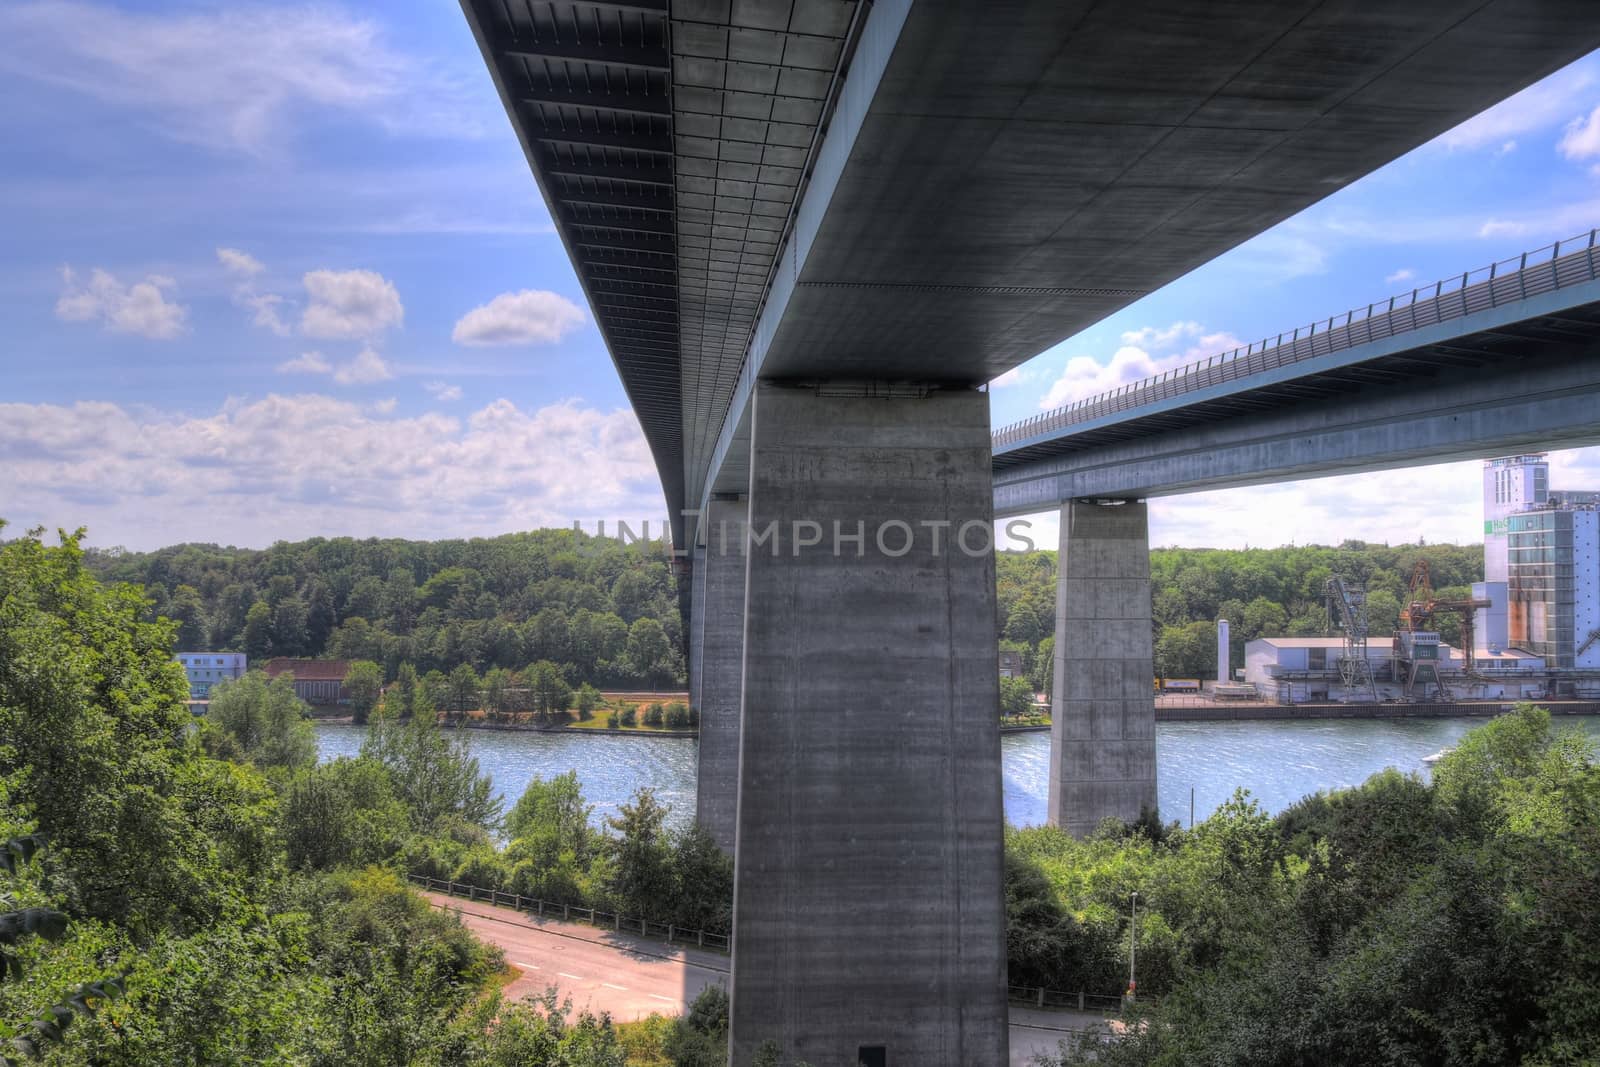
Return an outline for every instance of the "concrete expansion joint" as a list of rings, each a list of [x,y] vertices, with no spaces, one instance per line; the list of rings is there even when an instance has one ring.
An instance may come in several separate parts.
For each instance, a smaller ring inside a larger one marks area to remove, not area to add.
[[[1012,285],[978,285],[921,283],[827,281],[802,281],[797,284],[798,288],[877,290],[916,292],[1039,296],[1068,296],[1140,298],[1149,295],[1150,290],[1126,288],[1061,286],[1043,287]]]
[[[798,379],[789,380],[763,381],[764,385],[772,388],[808,392],[819,397],[849,399],[924,399],[935,393],[944,391],[971,392],[973,387],[966,384],[928,381],[853,379]]]

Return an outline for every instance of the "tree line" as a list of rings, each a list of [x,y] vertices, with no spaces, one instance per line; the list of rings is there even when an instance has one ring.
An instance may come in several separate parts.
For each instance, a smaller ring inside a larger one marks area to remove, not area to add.
[[[547,529],[483,539],[431,541],[336,538],[277,543],[263,551],[187,543],[148,552],[87,549],[85,561],[103,581],[140,584],[149,600],[148,618],[171,618],[180,650],[243,651],[256,663],[274,656],[371,660],[392,680],[405,662],[424,674],[470,665],[475,671],[515,670],[540,661],[554,663],[570,686],[662,687],[681,683],[684,673],[677,591],[662,541],[626,543],[566,529]]]
[[[1243,667],[1246,642],[1265,636],[1317,636],[1331,634],[1323,591],[1330,575],[1366,583],[1371,635],[1383,640],[1396,628],[1413,567],[1419,559],[1428,561],[1436,594],[1448,598],[1467,598],[1471,582],[1482,581],[1482,545],[1378,545],[1349,539],[1337,547],[1307,546],[1239,550],[1158,548],[1150,552],[1156,673],[1169,677],[1213,678],[1216,667],[1216,620],[1229,619],[1232,664]],[[1055,634],[1056,552],[1042,551],[997,554],[997,624],[1003,647],[1022,654],[1029,681],[1039,692],[1050,689]],[[1443,641],[1460,646],[1459,619],[1442,615],[1437,622]]]

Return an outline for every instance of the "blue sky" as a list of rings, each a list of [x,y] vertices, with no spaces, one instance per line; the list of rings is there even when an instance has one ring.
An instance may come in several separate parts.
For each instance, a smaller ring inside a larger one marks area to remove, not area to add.
[[[647,450],[467,27],[454,4],[300,6],[9,2],[0,8],[0,142],[8,146],[0,183],[0,514],[18,527],[89,525],[93,543],[144,548],[187,539],[252,545],[319,534],[453,537],[663,512]],[[1600,226],[1600,54],[1589,57],[1024,365],[992,390],[997,425],[1052,405]],[[1157,543],[1232,545],[1345,538],[1471,540],[1479,527],[1476,465],[1457,465],[1156,501],[1152,519]],[[1600,451],[1556,454],[1555,485],[1600,485]]]

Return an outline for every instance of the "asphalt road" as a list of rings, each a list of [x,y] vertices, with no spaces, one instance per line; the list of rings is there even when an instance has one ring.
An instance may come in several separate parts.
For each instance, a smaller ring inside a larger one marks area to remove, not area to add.
[[[728,982],[729,957],[717,952],[668,945],[653,939],[597,929],[586,925],[532,917],[515,910],[430,892],[423,894],[434,906],[458,912],[465,925],[481,940],[499,946],[518,975],[504,990],[508,999],[541,995],[553,985],[563,999],[570,998],[574,1008],[609,1012],[617,1021],[632,1021],[652,1014],[677,1015],[709,984]],[[1013,1006],[1010,1015],[1011,1067],[1029,1067],[1037,1054],[1056,1051],[1058,1042],[1083,1028],[1104,1028],[1107,1020],[1091,1013],[1044,1011]]]

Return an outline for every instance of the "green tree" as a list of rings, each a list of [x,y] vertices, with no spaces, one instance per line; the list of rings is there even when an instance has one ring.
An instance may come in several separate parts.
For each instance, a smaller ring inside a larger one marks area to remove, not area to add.
[[[635,792],[630,803],[621,804],[617,815],[606,817],[606,824],[615,834],[605,840],[605,850],[610,866],[606,876],[605,889],[623,911],[635,915],[658,914],[672,898],[673,880],[670,848],[664,824],[668,809],[657,801],[653,790],[645,786]]]
[[[377,705],[383,688],[383,671],[377,664],[371,661],[359,660],[351,664],[344,679],[344,684],[349,695],[354,722],[364,724]]]
[[[393,693],[396,713],[403,718],[408,718],[413,712],[420,684],[415,667],[408,661],[400,664],[398,668]]]
[[[534,709],[544,720],[564,713],[572,706],[573,692],[556,665],[548,660],[540,660],[523,671],[531,694]]]
[[[478,708],[480,699],[479,691],[480,679],[470,663],[461,663],[450,672],[445,688],[446,698],[446,710],[455,715],[460,716]]]
[[[425,700],[419,700],[409,721],[402,722],[384,712],[373,716],[361,753],[382,765],[390,774],[397,794],[409,811],[414,828],[430,831],[445,817],[453,817],[469,825],[492,829],[498,826],[502,807],[488,776],[480,773],[478,762],[470,754],[465,742],[454,730],[448,736]]]
[[[673,672],[670,643],[660,623],[653,618],[644,617],[636,620],[630,628],[625,656],[633,671],[648,684],[655,685],[665,684],[671,681]]]
[[[578,690],[575,696],[575,706],[580,720],[586,721],[592,717],[594,712],[604,702],[600,691],[586,681]]]
[[[222,682],[211,690],[206,719],[227,741],[233,751],[261,767],[283,767],[291,770],[314,763],[316,759],[316,736],[308,717],[309,709],[294,692],[291,675],[283,674],[269,681],[263,672],[252,670],[240,678]]]
[[[272,611],[264,601],[257,601],[250,606],[246,615],[243,634],[244,650],[249,661],[260,661],[268,658],[272,650]]]
[[[398,830],[405,825],[408,813],[384,767],[373,760],[344,758],[301,770],[292,781],[284,800],[283,832],[288,864],[293,868],[331,869],[341,866],[361,866],[384,862],[398,846]]]
[[[511,711],[513,675],[510,671],[500,667],[494,667],[484,673],[483,680],[483,701],[486,712],[493,719],[498,720]]]
[[[1026,679],[1011,677],[1000,677],[1000,694],[1001,714],[1014,717],[1028,714],[1031,710],[1033,695],[1031,687]]]

